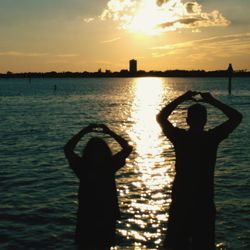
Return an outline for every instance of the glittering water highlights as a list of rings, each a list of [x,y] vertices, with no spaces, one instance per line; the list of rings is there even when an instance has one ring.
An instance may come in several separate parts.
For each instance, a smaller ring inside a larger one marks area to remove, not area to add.
[[[0,147],[1,156],[0,179],[1,184],[0,201],[0,249],[41,249],[70,250],[75,249],[73,241],[76,218],[78,181],[69,168],[62,149],[67,140],[82,127],[92,122],[105,123],[120,134],[130,139],[134,149],[125,166],[117,174],[116,178],[122,217],[117,226],[118,241],[115,249],[159,249],[164,238],[169,205],[171,201],[171,187],[174,175],[174,154],[173,147],[163,135],[155,119],[157,112],[168,102],[188,89],[200,91],[210,91],[222,101],[240,110],[244,116],[243,122],[229,138],[223,142],[218,152],[217,164],[215,174],[215,195],[217,210],[217,225],[216,232],[218,247],[228,250],[250,250],[249,233],[249,203],[250,117],[250,78],[233,80],[233,96],[227,96],[227,80],[222,78],[218,79],[152,78],[122,78],[120,79],[31,79],[0,79],[0,110],[1,114],[0,131],[1,140]],[[171,121],[180,127],[186,128],[185,118],[186,114],[185,109],[191,103],[184,103],[170,117]],[[208,107],[208,128],[215,126],[225,117],[215,109]],[[106,137],[114,153],[120,149],[115,142]],[[88,135],[77,148],[79,153],[89,137]]]
[[[162,146],[161,132],[155,118],[163,97],[163,84],[162,79],[158,78],[136,79],[133,85],[134,91],[134,96],[130,120],[134,123],[129,132],[130,138],[135,144],[136,155],[133,160],[134,168],[134,175],[137,177],[129,184],[140,190],[139,197],[131,197],[130,202],[131,203],[128,211],[131,215],[126,226],[130,229],[126,231],[122,230],[120,232],[126,235],[126,237],[138,241],[137,246],[142,246],[145,244],[159,245],[161,241],[160,237],[164,231],[164,228],[161,224],[167,220],[166,207],[170,201],[165,193],[163,193],[165,186],[171,183],[172,179],[166,171],[170,166],[165,165],[165,159],[162,153]]]

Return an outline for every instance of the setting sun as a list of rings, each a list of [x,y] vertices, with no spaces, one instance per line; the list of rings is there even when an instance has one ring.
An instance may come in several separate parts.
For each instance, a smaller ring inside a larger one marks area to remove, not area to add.
[[[101,20],[112,19],[120,23],[120,28],[131,32],[142,33],[149,35],[157,35],[166,32],[189,28],[194,30],[202,27],[217,26],[226,26],[230,23],[227,19],[223,17],[219,11],[215,10],[209,13],[202,11],[202,6],[196,2],[187,2],[185,3],[181,0],[167,0],[169,1],[161,0],[156,1],[154,0],[140,0],[142,1],[127,0],[123,1],[119,0],[110,0],[107,5],[107,7],[103,12],[101,16]]]
[[[161,12],[159,8],[153,2],[149,1],[142,1],[140,8],[138,10],[135,15],[132,19],[131,23],[125,24],[125,28],[133,32],[141,32],[147,34],[155,34],[159,33],[158,26],[159,21],[161,18]]]
[[[163,26],[161,26],[165,23],[172,23],[176,21],[180,15],[181,14],[183,15],[185,11],[182,5],[177,5],[177,2],[174,8],[174,12],[173,9],[169,4],[165,3],[165,4],[160,6],[155,4],[155,2],[146,0],[143,0],[138,7],[138,9],[135,13],[134,17],[131,18],[131,22],[125,24],[124,27],[125,28],[133,32],[140,32],[149,35],[153,35],[160,34],[163,30],[162,31]]]

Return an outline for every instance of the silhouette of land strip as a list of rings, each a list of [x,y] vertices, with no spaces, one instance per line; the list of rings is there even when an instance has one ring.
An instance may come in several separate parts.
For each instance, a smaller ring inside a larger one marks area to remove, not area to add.
[[[34,72],[14,73],[9,71],[4,74],[0,74],[0,78],[99,78],[132,77],[228,77],[229,75],[228,70],[204,71],[206,70],[177,70],[155,71],[145,71],[141,70],[134,73],[129,72],[131,71],[126,70],[122,70],[118,72],[112,72],[108,70],[103,72],[100,70],[96,72],[86,72],[88,71],[80,72],[57,72],[53,71],[49,72]],[[244,70],[233,71],[233,77],[250,77],[250,71]]]

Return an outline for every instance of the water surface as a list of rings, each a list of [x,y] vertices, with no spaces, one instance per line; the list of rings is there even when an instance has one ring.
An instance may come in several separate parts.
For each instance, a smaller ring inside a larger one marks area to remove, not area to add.
[[[163,135],[155,119],[157,112],[167,103],[187,90],[210,91],[222,101],[238,109],[244,116],[243,123],[220,145],[215,173],[215,197],[217,209],[217,225],[216,229],[217,243],[225,243],[226,249],[239,250],[250,250],[249,209],[249,183],[250,121],[249,117],[250,107],[250,78],[233,80],[233,96],[227,94],[227,80],[222,78],[138,78],[98,79],[34,79],[30,82],[26,79],[0,79],[0,110],[1,114],[0,135],[2,139],[0,145],[1,159],[0,178],[1,186],[0,201],[0,239],[1,249],[44,249],[67,250],[74,249],[73,239],[76,219],[78,180],[69,168],[62,149],[64,145],[72,135],[91,122],[105,123],[118,133],[130,139],[135,148],[124,168],[117,173],[117,185],[119,193],[119,203],[122,213],[122,219],[117,226],[118,241],[117,248],[124,249],[156,249],[160,247],[165,234],[172,183],[174,176],[174,153],[172,145]],[[186,107],[192,103],[188,102],[179,106],[177,111],[170,118],[177,126],[185,128]],[[208,106],[208,129],[217,125],[226,118],[220,111]],[[117,152],[119,148],[115,142],[107,138],[113,151]],[[77,148],[78,153],[89,138],[87,135]]]

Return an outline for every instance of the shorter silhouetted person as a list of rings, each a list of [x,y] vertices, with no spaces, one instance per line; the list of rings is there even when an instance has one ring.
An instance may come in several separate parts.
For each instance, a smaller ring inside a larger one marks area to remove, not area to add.
[[[170,207],[167,232],[164,245],[167,249],[178,250],[215,250],[215,216],[214,193],[214,171],[216,160],[217,149],[220,142],[226,138],[238,126],[242,119],[242,115],[234,109],[216,99],[209,93],[201,93],[188,91],[164,107],[157,116],[157,120],[161,127],[164,133],[174,146],[176,159],[175,168],[176,173],[173,184],[172,191],[172,201]],[[199,93],[201,97],[201,101],[212,105],[220,110],[227,116],[228,120],[211,130],[205,131],[204,127],[207,121],[207,111],[204,105],[197,103],[188,108],[187,117],[188,130],[181,129],[173,126],[168,118],[180,103],[189,100],[195,100],[194,96],[198,95]]]
[[[72,137],[68,143],[64,146],[64,151],[70,166],[80,181],[78,196],[78,205],[77,220],[75,236],[75,240],[81,250],[100,250],[109,249],[114,244],[115,238],[116,220],[120,218],[120,214],[115,179],[115,172],[125,165],[125,161],[131,152],[132,148],[125,139],[113,132],[106,125],[97,125],[93,124],[84,128],[78,133]],[[74,148],[83,136],[91,132],[101,132],[110,135],[121,146],[122,150],[119,152],[113,155],[109,147],[105,141],[98,137],[94,137],[89,140],[85,148],[83,149],[82,156],[78,156],[74,151]]]

